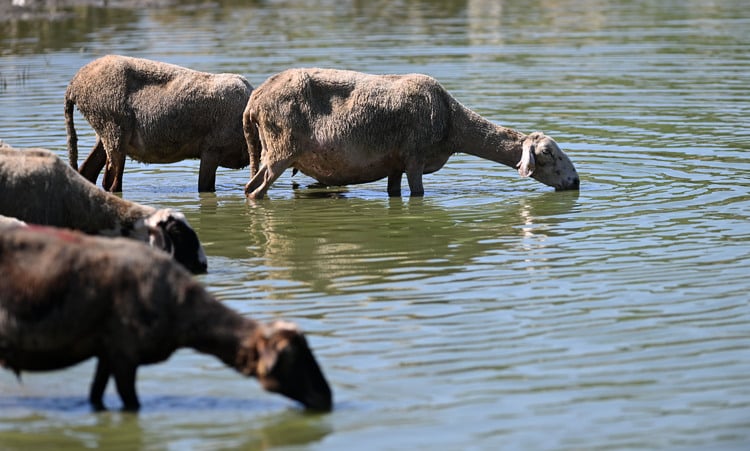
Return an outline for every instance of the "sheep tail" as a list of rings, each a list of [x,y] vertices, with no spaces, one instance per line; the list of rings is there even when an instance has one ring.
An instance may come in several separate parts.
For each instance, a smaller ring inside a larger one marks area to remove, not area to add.
[[[78,169],[78,150],[77,143],[78,139],[74,124],[74,108],[75,102],[71,97],[70,93],[66,92],[65,101],[65,107],[64,111],[67,134],[67,148],[70,165],[77,171]]]
[[[252,113],[245,117],[250,120],[243,121],[243,129],[247,143],[249,156],[250,168],[250,178],[254,177],[257,173],[259,169],[262,147],[260,139],[259,132],[254,115]]]

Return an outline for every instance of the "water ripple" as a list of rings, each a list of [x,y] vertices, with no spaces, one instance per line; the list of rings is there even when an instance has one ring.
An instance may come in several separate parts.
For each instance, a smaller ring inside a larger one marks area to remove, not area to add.
[[[388,199],[385,181],[350,187],[316,188],[302,175],[283,174],[262,202],[247,202],[241,191],[248,171],[219,170],[216,194],[196,194],[198,163],[192,160],[169,165],[126,164],[125,199],[182,210],[198,232],[209,256],[209,274],[198,277],[217,297],[245,315],[264,320],[283,317],[300,323],[335,390],[337,411],[323,417],[302,415],[281,397],[273,397],[210,357],[183,350],[167,363],[142,369],[138,379],[146,407],[139,419],[115,414],[92,419],[85,408],[85,384],[93,370],[89,363],[54,375],[30,375],[20,387],[10,374],[0,375],[0,442],[19,448],[51,443],[90,447],[139,441],[147,447],[178,449],[281,446],[350,448],[353,442],[379,447],[458,449],[501,445],[521,449],[743,449],[750,443],[747,278],[750,249],[750,190],[746,92],[750,82],[748,18],[744,2],[615,2],[609,1],[529,2],[284,2],[246,3],[221,0],[134,11],[88,8],[82,19],[30,29],[14,26],[0,32],[0,138],[14,145],[49,147],[66,159],[62,97],[68,80],[80,66],[99,55],[114,52],[154,58],[203,70],[242,73],[255,85],[289,66],[328,66],[384,73],[424,72],[435,76],[461,101],[494,122],[526,131],[542,130],[554,137],[575,162],[582,180],[580,192],[556,192],[505,167],[460,152],[441,170],[425,177],[425,199]],[[82,117],[76,116],[82,159],[95,137]]]

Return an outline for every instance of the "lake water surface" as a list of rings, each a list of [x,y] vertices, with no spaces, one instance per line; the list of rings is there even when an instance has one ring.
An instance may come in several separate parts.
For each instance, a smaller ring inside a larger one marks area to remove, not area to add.
[[[575,163],[582,178],[581,192],[556,192],[495,163],[459,153],[440,171],[425,177],[425,199],[387,198],[385,182],[321,190],[303,175],[283,174],[262,202],[247,203],[242,192],[249,170],[220,170],[215,194],[197,194],[197,160],[168,165],[126,164],[123,197],[143,203],[181,209],[202,238],[209,258],[209,273],[199,279],[231,307],[260,320],[285,318],[301,324],[335,391],[335,411],[326,415],[308,414],[287,399],[267,393],[214,358],[183,349],[166,363],[140,368],[138,386],[143,408],[138,415],[90,412],[86,399],[94,362],[54,373],[24,374],[20,385],[11,372],[0,372],[0,449],[382,449],[750,449],[750,10],[744,0],[380,1],[216,1],[130,9],[79,7],[55,21],[0,21],[0,138],[17,147],[47,147],[66,159],[63,90],[78,68],[107,52],[146,57],[208,71],[243,73],[255,87],[275,72],[294,66],[338,67],[376,73],[424,72],[438,78],[457,99],[494,122],[529,132],[539,129],[554,137]],[[87,122],[77,115],[81,159],[95,141]],[[116,408],[120,401],[111,387],[105,402]]]

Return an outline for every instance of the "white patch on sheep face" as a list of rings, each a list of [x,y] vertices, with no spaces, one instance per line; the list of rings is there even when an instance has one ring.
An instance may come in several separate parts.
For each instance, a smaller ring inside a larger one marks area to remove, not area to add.
[[[294,323],[287,321],[282,320],[278,320],[273,322],[271,326],[274,331],[284,330],[288,331],[299,332],[299,327]]]
[[[161,249],[168,253],[194,273],[202,273],[206,271],[207,265],[207,258],[196,233],[190,226],[182,213],[169,209],[165,209],[157,211],[145,219],[144,223],[148,229],[149,235],[149,245]]]

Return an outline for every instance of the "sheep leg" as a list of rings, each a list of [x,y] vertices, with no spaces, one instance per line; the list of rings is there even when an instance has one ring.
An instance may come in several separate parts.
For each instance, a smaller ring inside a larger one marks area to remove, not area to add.
[[[89,401],[95,411],[103,411],[107,409],[103,403],[103,396],[111,373],[108,363],[101,358],[99,358],[90,390]]]
[[[115,368],[114,375],[117,391],[123,403],[122,411],[136,411],[140,409],[140,405],[136,391],[136,380],[137,366],[125,363],[121,363]]]
[[[260,144],[258,144],[257,147],[254,147],[251,153],[250,158],[250,165],[251,177],[257,174],[260,163],[262,149],[260,148]]]
[[[91,152],[79,168],[79,173],[86,179],[95,184],[100,172],[101,172],[106,163],[107,156],[101,140],[97,135],[96,143]]]
[[[129,127],[124,127],[119,124],[112,124],[105,134],[100,135],[107,156],[104,177],[102,185],[105,190],[111,192],[122,192],[122,183],[127,152],[127,143],[131,142],[131,137],[132,133],[127,131]]]
[[[105,168],[103,183],[103,187],[110,192],[122,192],[122,182],[126,156],[124,152],[112,152]]]
[[[111,162],[108,159],[105,164],[103,177],[102,180],[102,188],[106,191],[110,191],[110,188],[114,182],[113,181],[113,175],[114,173]]]
[[[200,161],[199,171],[198,190],[200,192],[215,192],[215,186],[216,172],[219,165],[217,160],[206,155],[209,152],[204,152]]]
[[[419,159],[412,159],[406,163],[406,171],[407,179],[410,190],[410,196],[415,197],[424,197],[424,191],[422,179],[424,168],[424,163]]]
[[[245,187],[245,194],[250,199],[262,199],[267,191],[270,187],[290,165],[288,160],[278,160],[262,166],[261,167],[258,172],[248,183]]]
[[[410,189],[410,196],[415,197],[424,197],[424,190],[422,180],[422,173],[407,173],[407,179]]]
[[[268,171],[266,166],[264,164],[245,186],[245,193],[248,198],[255,199],[262,199],[267,189],[261,189],[261,187],[264,183],[266,179],[266,175]]]
[[[388,176],[388,181],[387,192],[390,197],[401,197],[401,183],[403,172],[398,172],[392,174]]]

